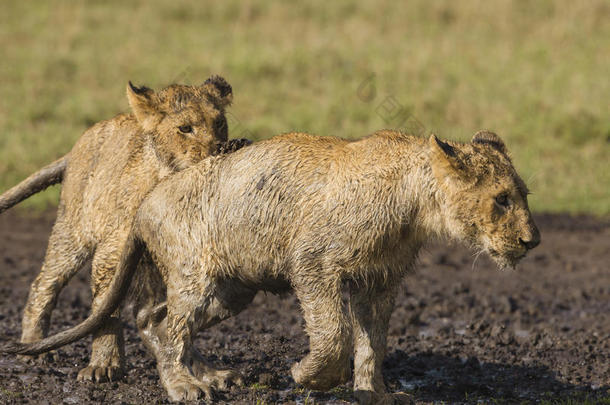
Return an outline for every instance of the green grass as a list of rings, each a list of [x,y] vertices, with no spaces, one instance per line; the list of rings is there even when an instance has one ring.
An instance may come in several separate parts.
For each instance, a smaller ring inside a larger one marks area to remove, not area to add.
[[[259,140],[291,129],[355,138],[381,128],[407,127],[423,135],[433,131],[441,137],[466,141],[480,128],[493,129],[505,139],[518,169],[532,190],[531,205],[535,211],[585,212],[604,216],[610,215],[610,63],[610,5],[604,0],[577,2],[541,0],[537,1],[394,2],[389,0],[354,3],[346,0],[305,2],[297,4],[229,0],[201,5],[188,1],[7,1],[0,16],[0,47],[3,52],[0,83],[0,191],[66,152],[90,124],[128,109],[123,89],[128,80],[158,88],[173,82],[200,83],[212,73],[222,74],[233,84],[235,97],[231,127],[233,137],[245,134]],[[41,207],[57,201],[58,188],[32,197],[25,207]]]
[[[269,390],[270,387],[267,385],[257,382],[255,383],[251,384],[249,388],[254,391],[260,391]]]
[[[570,398],[558,400],[543,400],[539,403],[542,405],[606,405],[610,404],[610,398],[594,398],[592,399],[587,397],[583,398],[579,396],[575,396],[574,398]]]

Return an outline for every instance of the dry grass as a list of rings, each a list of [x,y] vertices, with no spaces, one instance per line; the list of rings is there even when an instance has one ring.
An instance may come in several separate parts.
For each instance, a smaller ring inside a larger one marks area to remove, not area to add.
[[[371,0],[357,5],[350,1],[317,1],[298,4],[227,1],[202,4],[184,1],[35,1],[7,2],[0,17],[0,47],[3,51],[0,79],[0,190],[5,189],[52,159],[65,153],[90,124],[128,109],[123,90],[127,80],[156,87],[175,82],[199,83],[212,73],[221,73],[234,85],[235,97],[231,127],[233,136],[245,135],[258,139],[294,129],[329,135],[359,137],[383,127],[405,127],[413,131],[467,141],[479,128],[495,129],[506,141],[517,165],[532,189],[531,204],[535,210],[610,214],[610,114],[609,110],[610,80],[610,4],[604,0],[581,2],[527,1],[400,2]],[[41,206],[57,200],[57,189],[31,199],[30,206]]]

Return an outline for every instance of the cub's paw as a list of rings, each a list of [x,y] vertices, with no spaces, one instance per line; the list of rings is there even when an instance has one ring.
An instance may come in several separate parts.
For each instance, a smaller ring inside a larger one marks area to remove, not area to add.
[[[116,381],[122,378],[124,374],[124,371],[122,367],[114,366],[98,366],[90,365],[80,370],[77,377],[77,381],[90,381],[100,383],[111,381]]]
[[[211,382],[207,380],[200,381],[192,375],[185,369],[181,367],[169,373],[169,378],[165,379],[162,375],[162,381],[167,391],[168,395],[172,401],[187,401],[200,399],[203,395],[208,400],[212,401],[214,388],[215,388]]]
[[[348,361],[339,361],[328,363],[323,363],[312,361],[309,355],[302,360],[292,366],[291,373],[295,382],[304,386],[310,389],[319,390],[327,390],[331,388],[344,383],[349,380],[351,373]]]
[[[241,374],[235,371],[231,370],[216,370],[213,372],[209,372],[200,378],[204,381],[208,381],[215,389],[223,391],[227,390],[231,385],[243,386],[243,378]]]
[[[194,350],[193,355],[192,370],[195,377],[196,378],[201,381],[208,382],[214,389],[221,390],[227,390],[232,385],[243,385],[243,378],[241,374],[233,370],[228,369],[226,370],[218,370],[208,364],[201,354]]]
[[[218,155],[223,154],[234,152],[244,147],[252,144],[252,141],[244,138],[237,139],[231,139],[225,142],[223,142],[217,145],[217,149],[214,154]]]
[[[210,384],[201,382],[196,383],[183,381],[183,382],[176,383],[167,388],[168,395],[171,401],[176,402],[197,400],[201,398],[203,393],[204,398],[210,401],[213,401],[212,388]]]

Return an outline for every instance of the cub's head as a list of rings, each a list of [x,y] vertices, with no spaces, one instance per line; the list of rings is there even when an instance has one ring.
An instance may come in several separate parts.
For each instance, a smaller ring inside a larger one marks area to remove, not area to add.
[[[127,97],[136,118],[143,130],[151,134],[158,155],[163,162],[175,170],[181,170],[198,162],[216,151],[219,143],[226,142],[228,137],[228,128],[224,109],[232,102],[232,87],[221,76],[212,76],[199,86],[179,85],[175,84],[157,92],[145,87],[136,87],[130,82],[127,87]]]
[[[442,209],[448,231],[454,238],[466,241],[472,245],[489,253],[496,263],[502,267],[514,266],[532,249],[540,243],[540,234],[532,218],[527,201],[528,189],[517,173],[509,157],[504,143],[496,134],[486,131],[481,131],[475,134],[470,144],[463,144],[441,141],[433,135],[429,138],[430,154],[432,170],[440,189]]]

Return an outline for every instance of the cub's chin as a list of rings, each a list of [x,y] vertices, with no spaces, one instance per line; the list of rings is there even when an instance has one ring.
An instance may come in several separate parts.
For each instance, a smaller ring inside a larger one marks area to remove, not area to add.
[[[522,251],[509,251],[500,253],[492,249],[488,250],[489,255],[497,265],[501,269],[506,269],[510,268],[515,269],[520,260],[525,257],[526,253]]]

